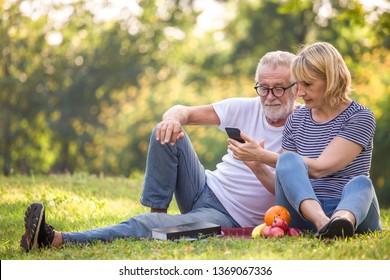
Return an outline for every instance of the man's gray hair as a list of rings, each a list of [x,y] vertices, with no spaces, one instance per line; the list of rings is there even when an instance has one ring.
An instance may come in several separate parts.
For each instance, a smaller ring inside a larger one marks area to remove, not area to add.
[[[257,82],[259,81],[260,73],[261,68],[266,65],[269,65],[275,68],[278,66],[285,66],[290,67],[292,63],[297,56],[294,54],[289,52],[283,51],[273,51],[267,53],[260,59],[256,69],[255,80]]]

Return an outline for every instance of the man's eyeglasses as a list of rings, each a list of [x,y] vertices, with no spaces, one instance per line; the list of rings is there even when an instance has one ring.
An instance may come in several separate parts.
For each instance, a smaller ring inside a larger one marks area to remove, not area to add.
[[[255,89],[257,94],[262,97],[266,97],[270,91],[274,96],[278,98],[283,96],[286,90],[292,87],[297,83],[295,81],[294,83],[290,85],[287,87],[276,87],[270,88],[263,86],[261,86],[256,83],[255,87],[254,85],[254,89]]]

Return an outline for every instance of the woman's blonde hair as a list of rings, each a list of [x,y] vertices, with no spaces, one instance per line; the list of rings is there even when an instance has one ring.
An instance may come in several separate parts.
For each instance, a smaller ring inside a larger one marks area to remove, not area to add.
[[[325,80],[326,84],[325,99],[332,107],[336,106],[347,100],[351,89],[351,76],[348,68],[340,53],[331,44],[324,42],[319,42],[303,47],[298,54],[292,65],[292,76],[297,81],[309,81],[315,79]]]

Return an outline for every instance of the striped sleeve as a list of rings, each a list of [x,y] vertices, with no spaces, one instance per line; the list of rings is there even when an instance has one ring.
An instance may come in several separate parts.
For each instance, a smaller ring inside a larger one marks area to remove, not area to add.
[[[375,118],[372,112],[368,109],[362,109],[351,116],[344,124],[341,128],[338,136],[339,136],[354,142],[362,146],[365,150],[371,146],[375,131],[376,125]]]

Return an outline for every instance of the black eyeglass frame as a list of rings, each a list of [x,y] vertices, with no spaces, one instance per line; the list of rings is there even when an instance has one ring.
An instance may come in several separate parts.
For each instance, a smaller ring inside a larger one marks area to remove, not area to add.
[[[268,96],[268,95],[271,90],[272,95],[277,98],[279,98],[283,96],[286,90],[292,87],[298,83],[296,82],[286,87],[277,87],[269,88],[264,86],[258,85],[257,81],[254,87],[254,88],[256,92],[260,97],[264,97]],[[262,88],[267,90],[266,94],[262,94],[258,92],[258,88]],[[276,94],[274,93],[274,89],[281,89],[284,91],[280,94]]]

